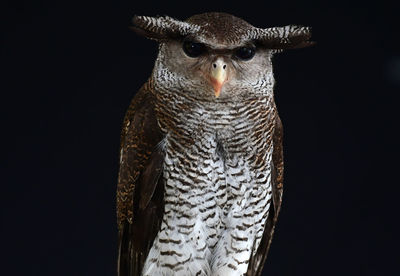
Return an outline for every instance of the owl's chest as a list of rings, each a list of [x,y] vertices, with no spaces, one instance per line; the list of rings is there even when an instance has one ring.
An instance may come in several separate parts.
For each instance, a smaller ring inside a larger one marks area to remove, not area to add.
[[[167,156],[174,160],[174,164],[183,163],[187,167],[195,167],[199,174],[200,172],[210,173],[210,169],[218,171],[223,167],[227,165],[227,161],[249,154],[251,150],[251,139],[250,134],[254,128],[254,123],[250,122],[245,118],[228,109],[219,109],[216,107],[212,109],[206,109],[201,107],[197,107],[185,112],[178,113],[172,121],[163,120],[161,126],[167,134]]]
[[[190,236],[188,225],[200,228],[200,233],[204,233],[204,240],[210,248],[215,247],[226,227],[235,228],[236,217],[246,217],[246,223],[255,227],[267,211],[266,206],[271,187],[270,182],[271,157],[273,148],[270,140],[272,128],[267,126],[272,118],[269,113],[262,110],[249,110],[244,108],[232,109],[214,108],[210,110],[198,108],[194,108],[189,112],[183,112],[175,116],[165,113],[160,119],[160,126],[166,133],[164,173],[165,187],[165,221],[172,225],[184,225],[179,231],[187,234],[196,241],[198,236]]]
[[[163,120],[161,126],[167,134],[165,168],[167,184],[174,188],[175,193],[188,192],[189,194],[207,191],[215,195],[220,190],[224,191],[230,188],[238,189],[239,194],[245,193],[246,187],[253,184],[266,169],[269,164],[268,153],[272,148],[268,146],[271,128],[268,127],[270,114],[259,107],[251,110],[244,108],[223,108],[217,106],[207,109],[199,107],[190,109],[190,112],[182,112],[169,121]]]
[[[236,157],[254,154],[256,146],[265,142],[272,128],[275,112],[269,100],[264,98],[258,101],[250,102],[245,102],[240,104],[228,103],[223,104],[219,103],[207,105],[180,103],[171,104],[163,108],[159,118],[159,125],[173,145],[176,151],[180,151],[184,154],[205,154],[209,157],[217,155],[225,159],[231,159]]]

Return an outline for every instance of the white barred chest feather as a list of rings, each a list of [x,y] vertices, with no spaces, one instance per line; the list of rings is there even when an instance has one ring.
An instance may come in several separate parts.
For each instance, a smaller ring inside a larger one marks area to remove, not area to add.
[[[276,114],[272,93],[266,93],[261,97],[238,102],[228,101],[201,102],[186,95],[169,90],[156,95],[157,99],[156,109],[161,129],[166,133],[165,144],[166,155],[164,165],[165,192],[164,197],[165,208],[161,228],[155,239],[144,266],[143,275],[242,275],[246,273],[250,257],[255,253],[263,234],[264,225],[269,213],[272,192],[271,181],[272,144],[273,124]]]

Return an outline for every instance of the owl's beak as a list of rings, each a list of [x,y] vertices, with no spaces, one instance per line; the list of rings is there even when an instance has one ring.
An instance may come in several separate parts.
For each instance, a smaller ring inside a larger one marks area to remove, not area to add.
[[[223,84],[226,82],[227,78],[227,66],[225,62],[224,62],[222,58],[219,58],[212,63],[211,74],[211,83],[214,89],[215,93],[215,97],[218,98],[220,94]]]

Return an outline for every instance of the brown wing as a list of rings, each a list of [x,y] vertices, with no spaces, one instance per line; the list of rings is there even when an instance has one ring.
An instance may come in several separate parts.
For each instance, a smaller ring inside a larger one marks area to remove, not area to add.
[[[282,122],[277,114],[276,116],[275,128],[273,137],[274,149],[272,159],[272,194],[273,204],[266,222],[263,236],[258,249],[255,255],[250,260],[246,276],[257,276],[261,275],[263,268],[273,236],[274,230],[280,209],[281,205],[283,188],[283,150],[282,146],[283,132]]]
[[[125,117],[121,138],[120,167],[117,191],[117,216],[119,233],[118,240],[118,276],[132,276],[141,275],[141,271],[148,252],[160,227],[164,207],[163,200],[163,185],[161,176],[164,157],[162,144],[164,136],[158,126],[154,106],[154,100],[150,83],[146,83],[138,92],[131,103]]]

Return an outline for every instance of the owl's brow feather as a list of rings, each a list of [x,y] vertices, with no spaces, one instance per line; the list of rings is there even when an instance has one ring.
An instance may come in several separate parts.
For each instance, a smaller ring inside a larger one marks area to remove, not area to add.
[[[219,54],[220,52],[221,54],[226,53],[231,53],[235,51],[240,48],[244,47],[248,47],[257,48],[256,45],[256,43],[251,40],[249,41],[245,41],[242,43],[235,45],[225,45],[217,46],[206,43],[203,43],[211,53],[212,52]]]
[[[259,46],[259,43],[254,39],[242,39],[244,40],[237,44],[230,44],[232,45],[226,44],[217,44],[213,43],[207,39],[206,39],[201,36],[200,36],[193,34],[189,34],[180,38],[177,40],[181,40],[182,44],[185,41],[191,41],[197,43],[201,43],[206,46],[208,50],[222,51],[229,50],[234,50],[241,47],[249,46],[254,47]]]

